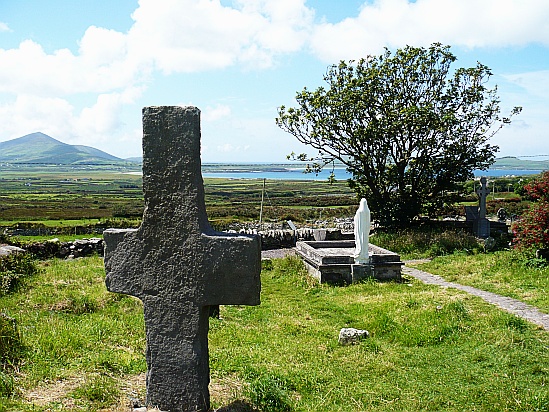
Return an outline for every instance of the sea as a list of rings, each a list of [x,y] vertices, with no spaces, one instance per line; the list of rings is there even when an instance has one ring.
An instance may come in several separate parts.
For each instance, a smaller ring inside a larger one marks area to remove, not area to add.
[[[324,170],[317,174],[313,173],[304,173],[302,169],[295,168],[281,171],[248,171],[236,172],[232,171],[216,172],[202,172],[204,178],[244,179],[290,180],[303,180],[326,181],[330,175],[331,170]],[[484,171],[480,170],[474,171],[475,177],[512,177],[539,174],[544,170],[526,170],[494,169],[489,169]],[[344,181],[352,176],[343,168],[336,168],[334,171],[335,179]]]

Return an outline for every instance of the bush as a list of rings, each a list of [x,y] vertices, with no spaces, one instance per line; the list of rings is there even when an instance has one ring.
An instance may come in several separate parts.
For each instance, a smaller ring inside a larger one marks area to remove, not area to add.
[[[38,269],[34,260],[28,254],[20,254],[18,253],[0,257],[0,296],[7,294],[15,290],[21,283],[25,277],[31,276],[37,273]]]
[[[514,245],[520,249],[529,248],[545,248],[549,247],[549,202],[541,201],[531,205],[531,207],[523,214],[519,220],[515,222],[512,229],[514,238],[513,241]]]
[[[514,237],[513,242],[516,247],[520,249],[537,248],[545,248],[549,247],[549,172],[544,172],[539,179],[534,180],[525,186],[525,190],[530,197],[538,201],[532,204],[529,208],[513,226],[513,233]]]

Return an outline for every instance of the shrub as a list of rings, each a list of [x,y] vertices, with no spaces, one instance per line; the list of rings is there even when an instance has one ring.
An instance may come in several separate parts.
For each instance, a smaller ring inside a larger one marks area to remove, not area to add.
[[[541,201],[531,205],[530,207],[513,226],[514,245],[520,249],[523,248],[545,248],[549,247],[549,202]]]
[[[528,196],[534,199],[541,200],[539,201],[549,202],[549,171],[547,171],[542,173],[538,179],[535,179],[524,186],[524,188]]]
[[[532,204],[529,208],[513,226],[513,233],[514,237],[513,242],[516,247],[520,249],[535,248],[545,248],[549,247],[549,172],[544,172],[539,179],[534,180],[525,186],[525,190],[530,197],[538,201]]]
[[[24,278],[36,274],[38,271],[35,261],[27,254],[12,254],[10,255],[0,257],[0,296],[7,294],[16,289],[21,283]]]

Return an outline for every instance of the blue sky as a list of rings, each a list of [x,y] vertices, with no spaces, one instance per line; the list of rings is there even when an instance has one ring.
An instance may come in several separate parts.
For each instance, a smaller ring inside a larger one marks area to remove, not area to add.
[[[498,156],[526,156],[549,155],[549,4],[546,0],[340,0],[81,0],[20,0],[0,2],[0,142],[40,131],[66,143],[90,145],[120,157],[141,155],[141,107],[153,105],[195,105],[202,110],[202,158],[204,162],[283,162],[287,153],[310,151],[275,125],[277,106],[295,106],[295,93],[305,87],[313,89],[323,84],[322,77],[328,66],[339,61],[380,54],[385,46],[392,50],[407,45],[428,47],[433,41],[450,45],[458,59],[456,66],[470,67],[479,61],[492,69],[491,85],[497,85],[503,115],[514,106],[523,106],[523,113],[491,140],[501,148]]]

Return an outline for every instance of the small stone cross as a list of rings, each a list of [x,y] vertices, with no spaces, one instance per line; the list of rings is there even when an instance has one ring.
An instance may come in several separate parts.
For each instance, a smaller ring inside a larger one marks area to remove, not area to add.
[[[486,217],[486,200],[489,194],[490,194],[490,190],[487,186],[487,182],[486,177],[484,177],[484,176],[480,178],[481,187],[477,190],[477,193],[479,197],[479,218],[482,219]]]
[[[147,344],[147,405],[157,407],[164,411],[207,411],[209,407],[209,368],[208,345],[209,312],[210,306],[222,304],[247,305],[258,305],[260,300],[260,238],[256,236],[239,236],[216,232],[211,229],[206,214],[200,157],[200,111],[194,107],[162,107],[143,108],[143,185],[145,205],[142,224],[138,229],[122,230],[110,229],[104,232],[106,284],[109,291],[136,296],[143,301]]]
[[[479,198],[479,217],[477,223],[477,235],[482,238],[486,238],[490,236],[490,223],[486,217],[486,200],[490,192],[490,190],[487,186],[486,176],[480,178],[481,187],[477,191]]]

